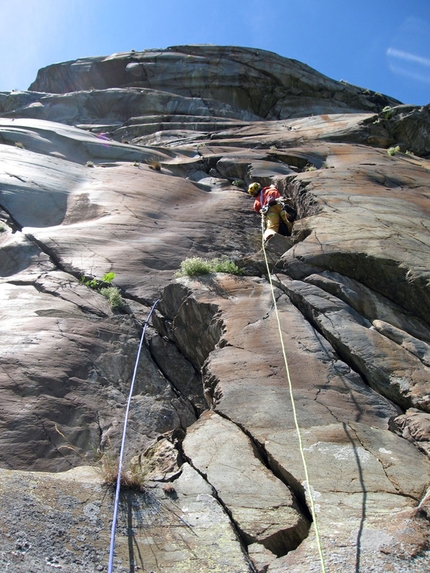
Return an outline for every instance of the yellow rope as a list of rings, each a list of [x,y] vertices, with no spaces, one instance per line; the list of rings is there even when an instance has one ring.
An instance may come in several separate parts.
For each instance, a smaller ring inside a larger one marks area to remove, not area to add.
[[[264,236],[264,218],[262,215],[262,250],[264,255],[271,291],[278,327],[279,334],[286,371],[294,420],[296,432],[298,437],[299,447],[309,494],[311,509],[311,513],[314,525],[317,545],[320,559],[322,572],[326,573],[326,570],[322,548],[313,494],[310,483],[308,469],[305,457],[301,434],[296,409],[291,378],[283,338],[278,310],[275,296],[273,283],[270,270],[265,247]]]

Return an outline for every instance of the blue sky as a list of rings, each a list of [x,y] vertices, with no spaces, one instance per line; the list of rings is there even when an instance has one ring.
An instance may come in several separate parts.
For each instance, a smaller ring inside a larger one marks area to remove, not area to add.
[[[133,0],[0,0],[0,91],[27,89],[36,76],[39,68],[55,63],[90,56],[109,55],[116,52],[168,47],[173,45],[205,43],[251,47],[269,50],[307,64],[327,76],[392,96],[403,102],[421,105],[430,103],[430,0]]]

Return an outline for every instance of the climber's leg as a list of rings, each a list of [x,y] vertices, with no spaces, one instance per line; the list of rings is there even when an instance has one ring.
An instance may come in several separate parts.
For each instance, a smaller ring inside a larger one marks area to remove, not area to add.
[[[268,212],[266,216],[266,229],[274,231],[276,233],[278,233],[280,221],[280,213],[282,209],[280,205],[277,205],[270,207]]]
[[[290,236],[292,232],[293,225],[288,219],[287,214],[283,209],[280,214],[280,216],[288,231],[288,236]]]

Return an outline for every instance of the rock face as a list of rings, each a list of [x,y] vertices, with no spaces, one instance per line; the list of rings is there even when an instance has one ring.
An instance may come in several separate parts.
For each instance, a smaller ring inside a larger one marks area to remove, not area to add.
[[[57,569],[70,573],[107,570],[113,498],[104,485],[109,460],[115,471],[131,377],[136,371],[136,385],[130,409],[125,466],[139,475],[140,485],[121,493],[115,560],[117,571],[213,571],[277,573],[326,570],[353,573],[360,571],[427,572],[429,568],[430,302],[429,109],[401,105],[393,99],[326,78],[302,64],[263,51],[212,46],[184,46],[55,64],[40,71],[29,92],[0,93],[0,287],[2,304],[1,341],[1,565],[10,573]],[[275,183],[299,211],[291,237],[276,236],[262,252],[260,221],[244,189],[250,182]],[[227,257],[242,269],[242,275],[175,276],[183,259],[194,257]],[[135,364],[143,323],[158,298],[137,369]],[[111,286],[123,297],[120,309],[111,305],[100,289]],[[107,272],[116,273],[112,285],[99,282]]]

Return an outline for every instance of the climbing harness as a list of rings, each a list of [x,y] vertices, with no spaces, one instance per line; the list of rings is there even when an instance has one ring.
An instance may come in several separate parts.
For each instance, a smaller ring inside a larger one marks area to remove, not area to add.
[[[126,408],[122,438],[120,450],[116,488],[113,518],[111,532],[110,550],[108,568],[108,573],[112,573],[113,568],[113,564],[115,541],[115,537],[117,521],[122,470],[125,447],[126,433],[130,408],[140,356],[144,338],[147,326],[154,310],[160,299],[157,299],[153,305],[144,324],[137,354]]]
[[[279,335],[285,366],[290,396],[294,421],[296,431],[298,439],[300,452],[301,457],[310,500],[311,512],[315,530],[316,540],[321,566],[322,573],[326,573],[326,571],[319,530],[313,494],[309,478],[309,474],[303,446],[300,428],[298,420],[294,397],[292,384],[281,327],[275,294],[265,246],[264,235],[264,215],[261,219],[262,248],[271,289],[271,293],[277,322]]]

